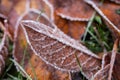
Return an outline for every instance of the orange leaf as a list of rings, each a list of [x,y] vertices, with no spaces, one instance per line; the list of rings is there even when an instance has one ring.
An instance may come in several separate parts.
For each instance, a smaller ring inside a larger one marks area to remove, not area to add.
[[[84,33],[85,32],[85,28],[87,24],[87,22],[76,21],[72,21],[67,19],[65,19],[57,15],[56,16],[56,12],[54,15],[55,19],[54,21],[58,28],[60,29],[66,34],[75,39],[80,40],[80,39]]]
[[[66,18],[72,20],[87,21],[89,20],[93,13],[93,9],[86,4],[83,0],[64,0],[66,1],[60,0],[50,0],[47,2],[46,0],[47,4],[48,2],[50,6],[51,5],[56,13],[58,15],[62,17],[62,18]]]

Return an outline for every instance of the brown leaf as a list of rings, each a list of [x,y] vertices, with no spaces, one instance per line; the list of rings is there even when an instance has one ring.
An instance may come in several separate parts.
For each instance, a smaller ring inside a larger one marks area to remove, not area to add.
[[[73,39],[72,39],[61,32],[59,29],[55,28],[50,28],[50,27],[45,25],[38,22],[28,20],[23,22],[22,21],[23,28],[28,42],[32,49],[35,53],[37,55],[44,61],[48,64],[60,70],[67,71],[79,71],[79,67],[76,61],[75,53],[78,57],[82,66],[83,71],[85,76],[88,78],[90,78],[99,70],[100,66],[100,62],[101,60],[94,54],[85,47]]]
[[[30,9],[29,13],[23,18],[27,20],[27,19],[36,20],[38,17],[40,12],[38,10],[35,9]],[[45,24],[49,26],[54,26],[51,24],[48,19],[47,16],[45,16],[44,12],[43,14],[41,14],[41,16],[39,17],[39,20],[40,22]],[[74,76],[72,76],[72,79],[80,78],[81,76],[76,73],[71,73],[71,75],[73,75],[74,74]],[[66,75],[67,73],[64,74],[62,73],[61,76],[63,75]],[[56,71],[61,73],[61,71],[57,70]],[[42,77],[38,75],[39,77]],[[78,75],[77,77],[75,76]],[[33,72],[31,71],[31,73]],[[79,75],[80,77],[78,77]],[[61,78],[60,76],[59,78]],[[46,17],[46,20],[45,17]],[[33,16],[34,16],[34,17]],[[54,27],[53,27],[54,28]],[[37,62],[36,62],[37,63]],[[40,65],[41,65],[41,64]],[[29,69],[29,68],[28,68]],[[29,72],[28,73],[29,73]],[[44,76],[44,75],[43,75]],[[70,75],[69,75],[70,76]]]
[[[25,36],[24,36],[23,31],[20,26],[19,29],[18,33],[19,37],[17,37],[17,42],[16,40],[15,47],[16,45],[14,56],[15,60],[19,62],[21,64],[23,60],[24,64],[23,62],[24,65],[23,66],[26,72],[30,75],[31,75],[32,79],[36,79],[35,78],[38,80],[69,80],[69,76],[67,72],[63,72],[55,69],[52,67],[48,65],[44,62],[37,56],[35,54],[31,49],[27,43],[26,42]],[[26,52],[25,54],[25,50],[26,48]],[[26,59],[23,59],[24,58]]]
[[[16,40],[14,41],[16,41],[14,47],[15,45],[14,57],[17,62],[21,64],[23,62],[24,62],[23,65],[23,67],[28,74],[31,75],[32,79],[43,80],[70,80],[70,76],[68,72],[60,71],[48,65],[44,62],[37,56],[35,54],[31,49],[29,45],[27,44],[25,36],[22,28],[19,26],[18,28]],[[27,19],[36,20],[39,14],[40,13],[36,10],[30,10],[29,13],[27,13],[24,17],[24,19]],[[41,22],[49,26],[51,25],[49,21],[45,18],[45,15],[41,15],[40,19],[38,20]],[[34,68],[34,73],[33,71]]]

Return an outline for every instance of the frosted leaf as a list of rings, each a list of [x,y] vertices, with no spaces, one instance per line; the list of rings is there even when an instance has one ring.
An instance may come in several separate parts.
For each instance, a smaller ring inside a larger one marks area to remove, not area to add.
[[[90,7],[82,0],[63,0],[65,1],[61,0],[44,0],[45,3],[50,7],[52,12],[51,13],[52,15],[54,11],[55,12],[58,13],[56,14],[62,17],[63,18],[68,19],[72,21],[88,21],[92,15],[94,10]],[[85,14],[87,15],[84,15]]]
[[[100,63],[101,61],[98,56],[94,54],[90,51],[84,46],[73,39],[72,39],[66,35],[58,29],[54,30],[54,28],[52,28],[41,23],[29,20],[26,20],[21,23],[25,33],[26,39],[27,37],[27,42],[28,42],[32,49],[36,54],[37,55],[45,62],[58,69],[65,71],[70,71],[74,72],[79,71],[79,67],[76,61],[76,59],[75,55],[76,53],[82,66],[83,72],[83,73],[87,78],[91,78],[99,69],[101,64]]]

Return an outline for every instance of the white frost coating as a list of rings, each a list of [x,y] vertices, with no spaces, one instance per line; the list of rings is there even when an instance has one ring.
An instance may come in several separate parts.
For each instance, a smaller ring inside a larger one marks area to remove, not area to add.
[[[26,11],[29,11],[30,7],[30,0],[26,0]]]
[[[96,6],[94,2],[90,0],[84,0],[85,2],[89,4],[102,16],[114,29],[119,33],[120,33],[120,30],[107,18],[100,9]],[[112,15],[111,14],[111,16],[112,16]]]
[[[23,24],[21,24],[23,29],[28,43],[35,54],[38,55],[38,54],[32,46],[29,40],[28,35],[25,28],[24,29],[24,25],[38,32],[48,36],[54,39],[56,39],[60,42],[62,42],[62,43],[72,47],[78,50],[81,50],[82,48],[82,52],[88,52],[89,53],[90,52],[90,54],[87,55],[90,55],[96,58],[97,59],[98,59],[100,58],[96,55],[95,55],[87,49],[87,48],[82,45],[73,39],[72,39],[66,35],[58,29],[57,30],[57,27],[55,31],[54,29],[50,27],[45,25],[38,22],[33,21],[29,20],[26,20],[21,23]],[[72,70],[68,69],[59,67],[57,64],[53,64],[48,62],[47,60],[46,62],[46,59],[42,57],[39,55],[39,56],[45,63],[50,65],[54,67],[59,70],[65,71],[69,71],[74,72],[79,71],[79,68],[78,70],[70,69]],[[88,75],[87,75],[82,72],[83,75],[88,79],[89,79]],[[31,26],[28,24],[31,24],[35,26]],[[87,50],[89,51],[86,51]]]
[[[91,67],[96,63],[96,60],[95,60],[88,66]]]
[[[50,0],[43,0],[49,7],[51,11],[51,15],[50,13],[51,17],[51,20],[54,21],[54,8],[50,2],[48,1]]]
[[[27,9],[26,10],[18,19],[15,26],[14,39],[16,40],[18,33],[17,34],[19,25],[20,22],[23,18],[29,11],[28,12],[29,8],[28,10],[28,4],[26,5]],[[15,53],[15,47],[17,46],[13,45],[13,53]],[[14,56],[14,58],[15,58],[15,57]]]
[[[103,69],[101,69],[92,77],[94,78],[98,75],[105,72],[107,68],[111,68],[110,67],[110,64],[106,65]],[[110,69],[108,69],[108,70],[109,70]],[[94,80],[94,79],[93,78],[93,80]]]
[[[91,71],[101,69],[99,68],[101,67],[97,66],[91,69],[89,70]]]
[[[44,13],[40,14],[42,12],[38,10],[33,8],[30,8],[29,12],[33,12],[37,14],[39,14],[44,17],[46,20],[50,21],[50,20],[46,14]]]
[[[3,19],[7,19],[7,17],[5,15],[1,14],[0,13],[0,17],[5,18]]]
[[[23,27],[25,25],[30,28],[38,32],[46,35],[50,37],[59,41],[59,42],[63,42],[62,43],[72,47],[85,53],[98,59],[101,59],[99,57],[86,48],[86,47],[79,43],[75,40],[66,35],[61,31],[58,29],[57,28],[55,32],[54,29],[50,28],[50,27],[45,25],[38,22],[37,22],[30,20],[25,20],[23,21],[22,22]],[[34,27],[27,24],[29,23],[34,25]]]
[[[54,23],[53,20],[49,19],[49,17],[44,13],[42,13],[41,16],[43,16],[47,21],[48,19],[48,22],[52,23],[50,24],[54,26],[51,27],[53,27],[55,31],[57,27]],[[38,10],[33,8],[30,8],[30,12],[31,11],[37,14],[40,14],[41,11]]]
[[[93,58],[91,57],[89,57],[86,61],[81,64],[81,66],[83,66],[89,61]]]
[[[47,47],[52,46],[58,43],[58,41],[53,41],[55,42],[42,46],[42,48],[46,48]]]
[[[107,54],[104,54],[102,58],[102,62],[101,67],[103,69],[105,65],[105,58]]]
[[[68,66],[75,62],[76,62],[76,58],[74,58],[71,62],[63,66]],[[83,53],[81,53],[76,57],[79,57],[83,55]]]
[[[83,18],[73,17],[60,13],[56,13],[63,18],[73,21],[89,21],[89,18]]]
[[[88,21],[90,19],[88,18],[79,18],[75,17],[77,18],[69,16],[68,16],[61,13],[56,13],[63,18],[70,19],[68,20],[75,21]],[[50,7],[51,11],[51,18],[53,22],[54,20],[54,8],[50,2],[48,1],[50,0],[42,0]]]
[[[102,80],[104,80],[107,76],[108,75],[103,75],[101,79]]]
[[[24,13],[18,18],[16,23],[15,26],[14,39],[14,41],[16,41],[18,33],[18,29],[20,22],[27,13],[29,12],[30,8],[30,4],[29,0],[26,0],[27,4],[26,2],[26,8],[25,6],[26,9]],[[15,49],[16,45],[15,43],[13,46],[13,52],[11,53],[15,53]],[[16,65],[17,70],[20,71],[19,67]],[[13,54],[14,59],[17,60],[17,59]],[[22,74],[24,75],[23,72]]]
[[[71,51],[68,53],[71,53],[65,56],[63,54],[64,57],[56,59],[56,61],[62,60],[61,64],[63,64],[65,59],[72,55],[73,55],[76,50],[75,49],[72,53]]]
[[[31,40],[37,41],[41,41],[45,40],[46,36],[43,37],[39,39],[34,39],[34,38]]]
[[[80,72],[89,80],[90,79],[91,80],[90,77],[83,72]],[[93,78],[93,80],[94,80],[94,79]]]
[[[75,50],[66,56],[62,58],[62,60],[61,64],[63,64],[66,58],[67,58],[76,52],[76,50]],[[65,66],[70,65],[75,61],[71,62],[65,65]]]
[[[112,79],[113,67],[114,67],[115,61],[116,60],[116,55],[117,55],[117,49],[116,49],[116,46],[117,44],[115,44],[116,42],[114,44],[112,52],[111,59],[110,59],[111,61],[110,61],[110,70],[109,70],[108,80],[111,80]],[[119,43],[118,43],[119,44]]]
[[[67,45],[63,46],[60,48],[54,51],[50,52],[50,55],[54,55],[53,54],[58,52],[65,48],[66,46]]]
[[[15,25],[15,28],[14,39],[16,39],[18,30],[19,24],[20,22],[27,13],[29,12],[30,8],[30,1],[28,0],[26,0],[26,8],[25,6],[26,9],[24,13],[19,17]],[[14,51],[13,50],[13,52],[14,52]]]

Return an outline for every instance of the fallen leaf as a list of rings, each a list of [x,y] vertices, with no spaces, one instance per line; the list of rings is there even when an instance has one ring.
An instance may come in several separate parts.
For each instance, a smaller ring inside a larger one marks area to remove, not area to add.
[[[29,13],[23,18],[27,20],[28,18],[32,20],[36,20],[40,14],[40,12],[36,9],[30,9]],[[77,72],[69,74],[64,72],[65,73],[62,72],[62,73],[60,72],[62,71],[57,70],[58,69],[54,69],[58,72],[61,73],[60,76],[61,75],[59,78],[62,78],[61,80],[63,80],[64,76],[63,79],[62,77],[64,75],[68,76],[66,75],[70,76],[71,74],[71,78],[74,80],[75,79],[80,79],[81,78],[82,80],[81,75],[77,74],[80,73],[80,72],[75,73]],[[44,13],[40,15],[42,16],[39,17],[39,22],[43,23],[49,26],[53,26],[50,21],[49,22],[49,18],[47,18],[47,17]],[[40,77],[42,76],[37,75]],[[46,20],[45,18],[46,16]],[[55,27],[51,27],[53,28]],[[29,69],[28,67],[27,69]],[[37,63],[37,62],[36,61],[36,63]],[[31,72],[32,74],[32,71]],[[29,72],[28,71],[28,73],[29,73]],[[44,75],[43,74],[43,76],[44,76]],[[58,79],[57,78],[57,80],[58,80]]]
[[[26,40],[25,35],[22,28],[19,26],[18,28],[16,40],[14,41],[16,41],[14,47],[15,45],[14,58],[17,62],[21,64],[22,60],[24,62],[23,65],[22,65],[26,72],[30,75],[31,75],[32,79],[43,80],[70,80],[70,76],[68,72],[60,71],[48,65],[37,56],[35,54],[31,49],[29,45],[27,44]],[[34,9],[35,10],[30,10],[24,17],[23,19],[27,19],[36,20],[39,15],[39,12],[38,11]],[[39,20],[40,22],[44,22],[43,23],[48,25],[49,26],[51,25],[49,21],[46,18],[45,20],[45,15],[42,16],[42,14]],[[18,67],[17,65],[16,67]],[[34,68],[34,72],[33,70]]]
[[[58,15],[62,17],[62,18],[66,18],[67,19],[77,21],[75,20],[84,21],[88,21],[91,17],[93,13],[93,9],[89,6],[82,0],[64,0],[66,1],[60,0],[49,0],[47,1],[43,0],[50,5],[51,7],[52,5],[52,7],[56,13]]]
[[[80,70],[78,64],[77,65],[75,54],[77,54],[79,60],[81,65],[82,65],[82,69],[85,77],[90,78],[99,70],[100,66],[100,61],[101,61],[98,56],[94,54],[90,51],[87,48],[76,41],[67,36],[62,32],[59,29],[55,28],[56,29],[48,27],[50,26],[45,26],[45,25],[38,22],[27,20],[21,23],[25,27],[23,27],[27,41],[32,49],[35,53],[37,55],[45,62],[50,65],[60,70],[67,71],[78,71]]]
[[[56,16],[56,12],[54,15],[55,19],[54,22],[57,26],[60,30],[61,29],[64,33],[73,38],[77,40],[80,40],[83,35],[84,34],[87,23],[88,22],[78,21],[72,21],[68,19],[65,19],[57,15]]]
[[[108,76],[110,76],[109,79],[111,79],[112,73],[113,70],[113,78],[118,80],[120,79],[119,75],[120,73],[119,66],[119,54],[116,54],[116,60],[115,58],[115,54],[107,54],[105,57],[105,63],[104,67],[101,67],[101,59],[90,51],[84,46],[80,43],[73,39],[80,39],[84,32],[87,21],[90,20],[91,17],[94,11],[91,7],[87,5],[84,1],[80,0],[67,0],[65,1],[59,0],[13,0],[0,0],[0,20],[6,21],[3,19],[7,19],[9,25],[8,29],[9,33],[12,37],[12,41],[15,37],[15,42],[14,46],[15,50],[13,55],[16,61],[21,64],[21,65],[25,70],[32,78],[32,79],[45,80],[69,80],[71,79],[69,73],[70,72],[74,72],[81,71],[83,75],[88,79],[94,78],[94,80],[99,80],[108,79]],[[92,5],[93,8],[103,17],[111,31],[113,32],[113,37],[115,34],[115,37],[120,37],[120,30],[119,32],[120,24],[120,14],[117,12],[120,8],[119,4],[120,2],[119,0],[110,0],[113,1],[117,3],[118,4],[112,3],[109,2],[111,1],[104,1],[104,2],[100,7],[100,1],[96,0],[91,1],[85,0],[87,2]],[[76,54],[79,60],[81,66],[80,67],[79,66],[77,62],[75,54]],[[22,28],[21,28],[19,24],[22,19],[27,21],[21,22]],[[1,64],[2,63],[2,59],[0,59]],[[5,65],[3,65],[1,69],[2,70],[4,66]],[[58,30],[59,27],[62,31]],[[42,12],[42,10],[44,11],[46,12]],[[17,66],[18,68],[19,70],[19,66]],[[27,37],[27,42],[26,40]],[[82,71],[80,68],[81,67]]]

